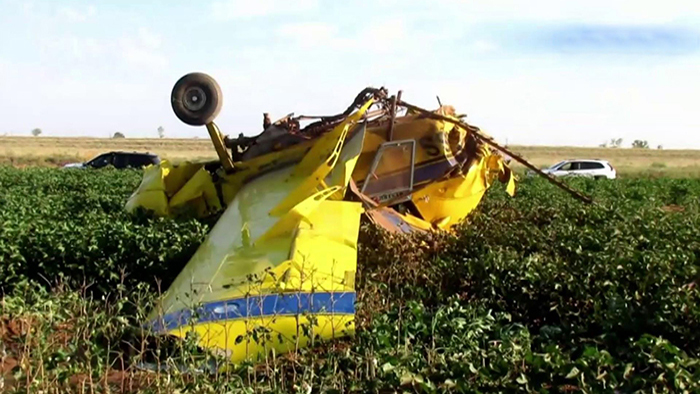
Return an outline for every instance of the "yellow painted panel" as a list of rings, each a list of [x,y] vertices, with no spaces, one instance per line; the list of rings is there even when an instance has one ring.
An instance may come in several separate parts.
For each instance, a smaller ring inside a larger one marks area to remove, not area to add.
[[[496,156],[487,156],[470,168],[466,175],[452,178],[443,181],[430,184],[415,193],[412,198],[414,203],[425,220],[440,228],[446,229],[462,221],[478,204],[500,169],[500,158]]]
[[[172,165],[168,161],[167,165],[168,171],[164,178],[165,190],[168,197],[174,196],[199,170],[203,168],[204,163],[195,163],[187,162],[181,163],[176,166]],[[161,165],[167,160],[162,160]]]
[[[362,210],[360,203],[335,201],[333,206],[328,206],[325,200],[347,185],[337,185],[317,192],[322,180],[336,165],[346,166],[354,155],[341,155],[343,139],[349,126],[349,120],[338,125],[333,133],[309,150],[301,162],[269,172],[247,181],[245,179],[266,166],[261,160],[242,170],[248,174],[233,174],[229,181],[242,183],[219,220],[191,259],[164,295],[160,307],[152,316],[171,313],[195,305],[236,298],[248,294],[258,294],[276,291],[282,282],[287,291],[291,288],[308,288],[309,284],[301,285],[302,279],[317,271],[322,279],[315,287],[346,289],[348,272],[354,273],[356,266],[356,242]],[[299,264],[298,259],[311,248],[323,248],[313,260],[311,265]],[[328,256],[340,256],[342,266],[338,278],[334,277],[332,265],[339,259],[327,260]],[[266,280],[271,273],[284,280]],[[285,207],[277,210],[278,216],[270,214],[274,207]],[[269,159],[277,160],[280,156],[270,156]],[[329,209],[335,213],[328,214]]]
[[[230,358],[233,363],[239,363],[246,360],[257,362],[263,361],[274,352],[278,354],[292,351],[308,346],[310,341],[310,337],[316,337],[325,340],[353,335],[355,330],[353,314],[325,315],[314,315],[315,324],[306,316],[279,316],[211,322],[188,325],[172,330],[170,334],[180,337],[185,337],[187,333],[193,331],[201,338],[201,346],[217,349]],[[252,335],[244,335],[258,330],[260,340],[254,340]],[[306,336],[304,330],[308,331]]]
[[[172,197],[169,202],[171,210],[189,203],[196,201],[198,203],[195,205],[200,216],[220,210],[222,207],[218,197],[216,189],[210,174],[203,168],[200,167],[187,181]]]
[[[136,191],[130,197],[127,202],[125,207],[128,212],[132,212],[141,207],[156,212],[157,215],[165,216],[169,214],[168,203],[168,198],[165,191],[166,189],[164,179],[170,171],[171,166],[166,160],[159,165],[149,166],[144,169],[144,174],[141,182]]]

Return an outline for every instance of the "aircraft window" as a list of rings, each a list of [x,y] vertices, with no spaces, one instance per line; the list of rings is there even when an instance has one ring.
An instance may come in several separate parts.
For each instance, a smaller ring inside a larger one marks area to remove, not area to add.
[[[415,155],[415,141],[411,140],[404,141],[395,141],[384,143],[377,152],[371,170],[366,179],[362,189],[363,193],[371,197],[378,197],[380,202],[392,199],[408,191],[412,190],[413,184],[413,175]]]

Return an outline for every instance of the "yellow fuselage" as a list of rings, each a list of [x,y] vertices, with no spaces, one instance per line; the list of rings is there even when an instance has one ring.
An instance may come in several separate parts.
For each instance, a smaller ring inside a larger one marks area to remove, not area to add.
[[[392,199],[381,193],[404,187],[404,202],[413,203],[419,214],[395,213],[400,220],[418,229],[448,228],[462,220],[478,203],[494,179],[507,170],[500,158],[483,147],[465,154],[464,149],[467,133],[452,124],[411,115],[396,118],[391,141],[387,141],[388,125],[368,126],[360,120],[371,103],[371,99],[358,111],[330,131],[315,139],[234,164],[235,172],[220,172],[215,179],[201,164],[173,165],[167,161],[146,169],[143,181],[127,203],[127,210],[144,208],[162,215],[174,215],[182,210],[193,209],[200,217],[224,208],[223,214],[192,258],[163,296],[149,323],[156,330],[178,336],[197,332],[201,346],[223,351],[234,362],[265,357],[272,351],[286,352],[306,345],[315,338],[328,339],[352,334],[354,330],[356,251],[360,217],[369,208],[361,202],[349,201],[351,180],[380,202]],[[512,178],[508,176],[509,190],[512,194]],[[462,168],[468,155],[471,165]]]

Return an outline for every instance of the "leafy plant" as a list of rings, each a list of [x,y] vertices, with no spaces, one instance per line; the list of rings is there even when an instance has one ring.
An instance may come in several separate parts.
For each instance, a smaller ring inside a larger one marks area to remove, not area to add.
[[[0,302],[0,366],[13,365],[0,381],[6,391],[31,392],[111,391],[128,392],[504,392],[700,392],[700,200],[700,179],[670,179],[566,180],[595,198],[596,205],[584,205],[538,178],[523,179],[514,199],[495,186],[474,212],[454,233],[431,233],[397,237],[369,224],[362,225],[358,252],[356,337],[322,344],[256,365],[245,364],[222,370],[204,368],[225,363],[221,356],[198,350],[192,337],[179,341],[149,335],[141,326],[160,290],[164,290],[205,237],[213,221],[153,218],[146,214],[126,215],[123,205],[142,177],[140,171],[0,168],[0,282],[4,296]],[[271,336],[269,331],[256,332],[252,335]]]

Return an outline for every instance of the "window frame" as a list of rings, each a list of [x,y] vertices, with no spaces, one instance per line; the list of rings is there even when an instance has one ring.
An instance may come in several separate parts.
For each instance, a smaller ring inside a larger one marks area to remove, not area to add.
[[[380,196],[395,193],[399,194],[412,191],[414,184],[415,163],[416,155],[416,141],[412,139],[389,141],[381,144],[375,155],[369,172],[368,172],[361,189],[361,193],[365,194],[367,188],[372,179],[374,173],[382,157],[382,155],[387,149],[407,144],[411,145],[411,155],[409,167],[409,185],[405,188],[398,188],[382,191],[379,193],[371,196]],[[401,199],[403,200],[411,199],[409,194]]]
[[[103,168],[113,164],[114,154],[113,152],[107,152],[109,153],[104,153],[97,156],[87,162],[86,165],[95,168]],[[95,166],[96,161],[104,157],[108,158],[107,159],[107,164],[100,166],[99,167]]]
[[[585,161],[580,163],[587,166],[593,166],[595,167],[588,168],[584,168],[581,170],[604,170],[606,166],[602,163],[594,161]]]

